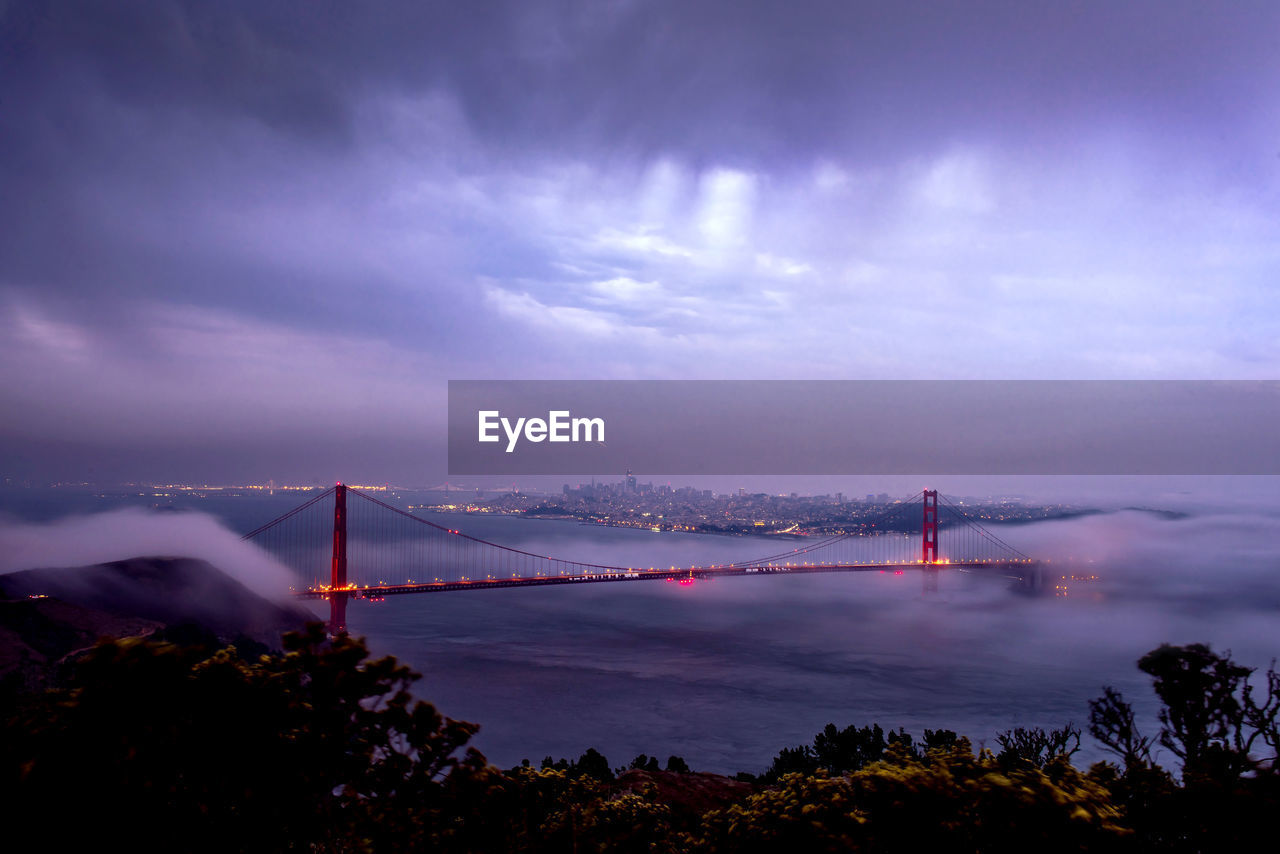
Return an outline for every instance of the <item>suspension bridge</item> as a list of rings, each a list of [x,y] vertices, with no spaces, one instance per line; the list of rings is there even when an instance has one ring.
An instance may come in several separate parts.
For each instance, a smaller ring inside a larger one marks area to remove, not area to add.
[[[1036,571],[1038,563],[994,534],[958,505],[931,489],[894,503],[876,517],[851,521],[845,533],[816,538],[785,551],[730,563],[666,568],[606,565],[537,554],[474,537],[396,507],[369,494],[340,483],[244,536],[290,567],[297,575],[296,596],[330,601],[329,630],[335,634],[345,631],[347,602],[351,599],[375,599],[392,595],[548,585],[671,579],[689,584],[693,579],[754,574],[922,570],[925,592],[936,591],[938,572],[945,569],[988,568],[1025,580]]]

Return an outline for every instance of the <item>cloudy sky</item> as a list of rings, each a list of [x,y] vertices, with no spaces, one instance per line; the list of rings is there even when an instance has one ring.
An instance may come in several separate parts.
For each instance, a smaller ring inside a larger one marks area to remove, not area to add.
[[[8,2],[0,15],[0,474],[41,477],[348,477],[424,482],[443,472],[444,385],[449,378],[1197,378],[1275,379],[1280,355],[1280,7],[1273,2],[756,2],[609,0],[546,3]]]

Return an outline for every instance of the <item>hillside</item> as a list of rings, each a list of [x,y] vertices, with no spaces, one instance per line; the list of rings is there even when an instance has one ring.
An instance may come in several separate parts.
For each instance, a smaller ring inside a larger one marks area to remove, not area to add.
[[[142,557],[83,567],[31,569],[0,576],[0,679],[16,679],[28,687],[43,681],[49,669],[69,653],[91,646],[100,637],[146,636],[164,627],[194,624],[226,640],[243,635],[274,646],[283,632],[297,628],[314,617],[300,607],[283,605],[269,601],[205,561],[178,557]]]

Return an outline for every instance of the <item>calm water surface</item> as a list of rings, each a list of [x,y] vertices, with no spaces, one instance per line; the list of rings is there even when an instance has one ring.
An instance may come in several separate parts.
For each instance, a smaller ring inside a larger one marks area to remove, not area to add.
[[[1129,513],[1094,520],[1026,526],[1009,532],[1016,545],[1042,541],[1064,575],[1098,575],[1097,582],[1067,582],[1066,598],[1019,594],[1005,579],[944,572],[937,593],[924,594],[919,574],[870,573],[716,579],[685,586],[660,581],[403,596],[350,607],[351,630],[405,660],[424,675],[417,692],[450,716],[482,724],[475,744],[498,765],[577,754],[594,746],[618,766],[640,753],[683,756],[697,769],[721,772],[761,771],[780,748],[806,742],[828,722],[906,728],[950,728],[987,743],[1010,726],[1085,725],[1088,701],[1106,684],[1118,686],[1150,721],[1156,711],[1146,679],[1133,662],[1162,641],[1232,646],[1240,661],[1263,666],[1276,651],[1280,590],[1273,561],[1265,570],[1226,545],[1233,519],[1204,526]],[[531,551],[622,565],[681,565],[772,553],[778,541],[647,532],[526,519],[449,517],[454,527]],[[1177,549],[1154,554],[1147,548],[1153,527],[1171,540],[1216,543],[1216,553],[1201,559]],[[1083,760],[1102,757],[1086,738]]]

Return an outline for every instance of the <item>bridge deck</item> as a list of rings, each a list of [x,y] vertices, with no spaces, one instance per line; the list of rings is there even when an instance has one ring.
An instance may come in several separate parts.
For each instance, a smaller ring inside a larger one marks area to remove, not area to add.
[[[634,570],[548,576],[474,579],[444,582],[427,582],[406,584],[354,586],[337,591],[330,589],[312,589],[295,592],[299,598],[327,599],[335,592],[343,593],[352,598],[376,598],[392,595],[555,585],[655,580],[683,581],[719,577],[812,573],[890,571],[898,573],[910,570],[988,569],[1010,571],[1013,577],[1022,578],[1027,571],[1039,563],[1032,560],[984,561],[926,564],[922,562],[863,564],[772,565],[741,567],[698,567],[669,570]]]

